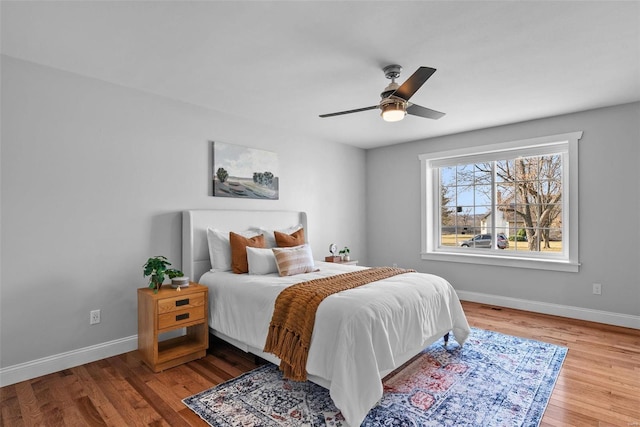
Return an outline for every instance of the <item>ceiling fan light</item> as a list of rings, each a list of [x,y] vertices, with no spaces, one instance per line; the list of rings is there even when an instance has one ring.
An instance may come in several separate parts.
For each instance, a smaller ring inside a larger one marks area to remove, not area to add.
[[[405,108],[404,107],[404,103],[400,102],[395,102],[389,103],[381,106],[382,111],[381,115],[384,120],[388,122],[394,122],[402,120],[406,114]]]

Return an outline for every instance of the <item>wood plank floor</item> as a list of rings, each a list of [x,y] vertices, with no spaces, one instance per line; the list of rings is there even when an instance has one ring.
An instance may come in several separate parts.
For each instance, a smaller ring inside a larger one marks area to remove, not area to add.
[[[219,341],[212,341],[210,352],[205,358],[156,374],[143,365],[135,351],[1,388],[0,393],[0,426],[207,426],[201,419],[181,403],[181,399],[230,379],[256,367],[253,358]],[[462,302],[471,326],[567,346],[569,351],[540,426],[640,426],[640,330],[629,329],[472,303]]]

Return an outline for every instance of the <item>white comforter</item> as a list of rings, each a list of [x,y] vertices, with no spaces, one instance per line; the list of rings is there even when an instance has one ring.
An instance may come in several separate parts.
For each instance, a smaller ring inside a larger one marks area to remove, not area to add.
[[[453,331],[457,341],[462,344],[468,336],[470,329],[458,298],[452,286],[441,277],[422,273],[406,273],[333,295],[324,300],[318,308],[307,364],[307,373],[326,380],[332,399],[350,426],[359,426],[369,411],[383,395],[382,378],[414,355],[449,331]],[[276,274],[264,275],[235,274],[228,272],[205,273],[199,282],[210,288],[210,327],[234,339],[261,350],[264,346],[276,298],[282,289],[299,282],[364,268],[321,262],[317,262],[318,272],[282,278]]]

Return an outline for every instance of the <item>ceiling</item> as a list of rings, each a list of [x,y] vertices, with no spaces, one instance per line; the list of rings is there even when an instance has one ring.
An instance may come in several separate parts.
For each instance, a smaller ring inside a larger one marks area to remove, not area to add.
[[[640,1],[587,1],[484,2],[442,1],[287,1],[229,2],[213,1],[1,2],[2,53],[7,55],[234,115],[290,134],[370,148],[640,100]],[[395,124],[382,121],[377,110],[330,118],[318,118],[319,114],[375,105],[388,82],[381,69],[392,62],[403,66],[400,84],[420,66],[436,67],[437,71],[411,99],[414,103],[448,113],[439,121],[410,116]]]

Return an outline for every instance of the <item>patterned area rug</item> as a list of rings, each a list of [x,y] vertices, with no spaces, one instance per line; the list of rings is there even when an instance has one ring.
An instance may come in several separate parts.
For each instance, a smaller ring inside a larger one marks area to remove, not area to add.
[[[472,328],[472,333],[462,348],[454,340],[444,349],[441,340],[429,347],[402,368],[389,375],[384,382],[384,394],[379,404],[370,411],[361,426],[538,426],[567,352],[566,348],[546,343],[509,336],[495,332]],[[344,420],[332,401],[327,390],[311,382],[302,383],[284,380],[275,365],[268,364],[182,401],[211,426],[221,427],[236,426],[313,426],[344,427]]]

